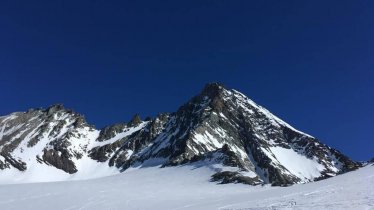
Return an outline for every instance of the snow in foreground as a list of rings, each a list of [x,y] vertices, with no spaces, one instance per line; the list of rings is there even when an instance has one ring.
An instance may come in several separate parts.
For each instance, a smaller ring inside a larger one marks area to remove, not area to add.
[[[374,166],[368,166],[361,169],[323,181],[284,188],[279,187],[259,186],[255,187],[239,184],[218,185],[202,178],[209,174],[211,170],[204,168],[176,167],[159,169],[150,167],[142,169],[129,171],[119,175],[92,180],[44,183],[5,185],[0,185],[0,209],[5,210],[11,209],[22,210],[30,209],[47,210],[52,209],[56,210],[95,209],[99,210],[110,209],[195,209],[248,210],[261,209],[374,209]]]

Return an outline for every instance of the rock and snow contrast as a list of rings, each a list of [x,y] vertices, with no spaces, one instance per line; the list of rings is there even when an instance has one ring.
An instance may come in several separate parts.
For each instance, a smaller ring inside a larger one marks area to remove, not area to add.
[[[154,118],[143,120],[136,114],[129,123],[121,123],[98,129],[88,123],[82,115],[57,104],[46,109],[31,109],[26,112],[17,112],[0,118],[0,185],[0,209],[51,209],[51,204],[43,200],[51,201],[63,209],[154,209],[154,205],[159,205],[157,209],[240,209],[244,208],[253,209],[312,208],[324,208],[330,204],[334,209],[363,207],[372,208],[373,196],[373,168],[370,164],[354,172],[363,165],[350,159],[338,151],[322,143],[315,138],[294,128],[251,100],[240,92],[227,89],[218,83],[207,84],[199,95],[195,96],[173,113],[163,113]],[[338,197],[346,191],[343,187],[354,190],[350,195],[358,199],[352,205],[342,197],[340,201],[327,199],[335,192]],[[371,192],[366,197],[358,192],[360,187]],[[362,173],[371,185],[365,186],[364,181],[357,178]],[[272,186],[287,186],[300,183],[289,188],[269,187]],[[352,186],[352,180],[344,184],[349,179],[355,180],[359,186]],[[325,203],[313,203],[320,200]],[[220,184],[235,183],[227,185]]]
[[[294,128],[248,98],[237,90],[229,90],[217,83],[207,84],[202,92],[180,107],[175,113],[159,114],[156,118],[143,120],[137,115],[129,122],[112,125],[99,130],[87,123],[83,116],[60,105],[55,105],[45,109],[31,109],[26,112],[17,112],[0,118],[0,183],[14,183],[76,180],[94,178],[117,174],[129,170],[151,167],[169,167],[186,166],[203,167],[211,170],[210,180],[219,183],[242,183],[252,185],[269,184],[277,186],[283,186],[320,180],[356,169],[361,165],[351,160],[340,152],[320,142],[315,138]]]

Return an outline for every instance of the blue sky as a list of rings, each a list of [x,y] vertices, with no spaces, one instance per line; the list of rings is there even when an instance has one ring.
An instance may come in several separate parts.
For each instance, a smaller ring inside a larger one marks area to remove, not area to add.
[[[55,103],[62,103],[66,106],[84,114],[89,122],[99,127],[128,120],[137,112],[144,116],[153,116],[160,112],[171,112],[199,92],[207,82],[221,81],[229,88],[237,89],[295,127],[317,137],[323,142],[340,150],[356,160],[365,160],[374,156],[373,131],[374,127],[374,1],[367,1],[182,1],[1,1],[0,6],[0,88],[1,92],[0,115],[35,107],[45,107]]]

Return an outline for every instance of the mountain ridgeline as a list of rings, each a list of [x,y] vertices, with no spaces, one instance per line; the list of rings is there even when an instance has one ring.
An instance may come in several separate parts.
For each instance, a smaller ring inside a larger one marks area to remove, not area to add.
[[[297,130],[248,98],[237,90],[229,90],[216,82],[207,85],[201,93],[190,100],[175,112],[160,114],[156,118],[143,120],[137,114],[130,122],[112,125],[99,130],[87,123],[83,116],[60,105],[55,105],[45,109],[31,109],[26,112],[16,112],[0,118],[0,179],[13,179],[31,181],[51,181],[64,180],[74,177],[81,179],[89,177],[98,177],[123,172],[130,169],[155,166],[168,167],[182,166],[195,167],[208,167],[211,171],[211,176],[206,178],[219,183],[243,183],[251,185],[266,184],[282,186],[319,180],[356,169],[361,165],[357,162],[353,161],[338,151],[322,143],[315,138]],[[44,177],[39,174],[57,174]]]

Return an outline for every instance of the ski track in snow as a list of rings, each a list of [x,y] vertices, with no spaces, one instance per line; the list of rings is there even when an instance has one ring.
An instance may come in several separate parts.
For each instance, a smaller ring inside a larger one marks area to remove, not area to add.
[[[25,210],[30,209],[47,210],[51,209],[58,210],[81,210],[92,209],[96,210],[133,209],[145,210],[152,209],[191,210],[205,210],[209,209],[226,210],[262,210],[285,209],[374,209],[374,166],[367,166],[356,171],[318,182],[296,185],[288,187],[252,186],[240,184],[219,185],[206,179],[210,175],[211,171],[205,168],[196,168],[188,166],[164,168],[151,167],[140,169],[134,169],[119,175],[89,180],[40,183],[0,185],[0,210]]]

